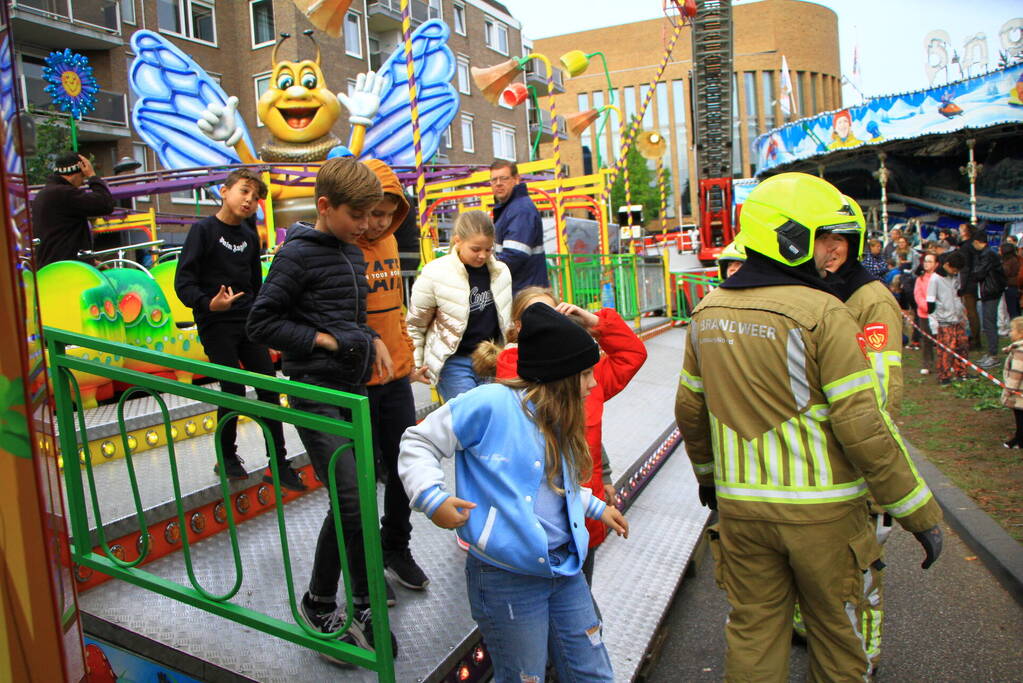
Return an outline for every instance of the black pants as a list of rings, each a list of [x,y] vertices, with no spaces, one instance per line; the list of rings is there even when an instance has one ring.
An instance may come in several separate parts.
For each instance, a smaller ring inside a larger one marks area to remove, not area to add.
[[[333,474],[337,489],[342,536],[347,555],[352,582],[352,596],[368,596],[368,586],[355,454],[350,447],[337,458]],[[341,573],[341,562],[332,507],[329,506],[318,536],[309,588],[310,595],[322,602],[331,602],[336,596]],[[340,447],[350,443],[350,439],[298,426],[297,431],[320,481],[329,489],[328,468],[331,456]],[[289,404],[296,409],[347,422],[352,419],[349,410],[291,395]],[[355,394],[366,395],[364,386],[347,385],[314,375],[298,375],[290,378],[296,381]]]
[[[1012,285],[1006,287],[1004,295],[1010,320],[1020,315],[1020,290],[1018,286]]]
[[[1015,421],[1016,429],[1015,434],[1012,440],[1014,443],[1023,447],[1023,410],[1019,409],[1013,409],[1013,413]]]
[[[204,326],[199,331],[199,336],[210,362],[227,367],[239,368],[269,376],[275,376],[273,364],[266,346],[250,341],[246,335],[244,321],[216,323]],[[224,424],[221,434],[221,447],[225,460],[238,459],[236,442],[237,420],[233,419]],[[286,465],[286,447],[281,423],[274,420],[265,420],[271,434],[279,465]],[[221,380],[220,385],[223,392],[238,396],[245,396],[246,386]],[[280,405],[280,397],[278,393],[257,388],[256,393],[259,400],[275,405]],[[217,407],[218,423],[224,423],[225,416],[232,411],[224,407]]]
[[[370,404],[374,444],[387,477],[384,498],[384,513],[381,519],[381,538],[383,551],[408,549],[412,526],[410,522],[411,511],[409,500],[397,472],[397,464],[400,440],[405,430],[415,424],[415,407],[414,398],[408,378],[404,377],[385,384],[366,387]]]

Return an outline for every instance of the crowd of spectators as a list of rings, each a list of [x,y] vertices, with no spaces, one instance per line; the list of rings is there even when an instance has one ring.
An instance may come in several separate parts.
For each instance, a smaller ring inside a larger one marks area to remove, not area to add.
[[[997,248],[988,245],[990,236],[987,223],[972,225],[963,223],[956,230],[941,228],[922,238],[919,233],[906,234],[899,228],[893,228],[885,240],[870,239],[862,263],[870,273],[887,284],[908,318],[902,334],[906,348],[923,350],[921,373],[926,374],[939,370],[939,382],[946,383],[960,378],[965,373],[947,372],[940,347],[936,359],[933,344],[920,330],[939,338],[940,328],[947,325],[961,325],[968,341],[963,350],[982,354],[972,362],[983,368],[992,368],[999,364],[999,336],[1008,336],[1008,321],[1020,315],[1021,267],[1016,236],[1003,235]],[[949,283],[954,287],[956,301],[941,301],[940,296],[950,290]],[[938,304],[943,304],[938,315],[933,315]],[[944,279],[932,283],[935,275]],[[959,255],[949,264],[952,253]]]

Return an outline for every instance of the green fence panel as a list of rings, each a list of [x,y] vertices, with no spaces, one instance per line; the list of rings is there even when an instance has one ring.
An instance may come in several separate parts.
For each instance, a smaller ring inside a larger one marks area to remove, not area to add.
[[[60,450],[64,457],[64,478],[72,538],[71,555],[74,562],[148,590],[266,633],[375,671],[382,681],[395,680],[378,520],[373,449],[368,398],[189,359],[46,327],[44,333],[54,394]],[[348,618],[336,632],[325,634],[311,629],[300,616],[292,573],[281,488],[275,485],[275,505],[289,605],[295,623],[290,623],[230,602],[241,585],[244,574],[219,438],[220,424],[214,437],[236,573],[233,588],[223,595],[213,595],[198,584],[191,567],[191,555],[169,414],[160,394],[176,395],[228,408],[235,415],[246,415],[260,426],[270,453],[270,466],[276,483],[280,474],[265,420],[270,419],[346,437],[351,441],[332,454],[328,471],[333,471],[337,457],[347,457],[346,450],[353,450],[357,469],[362,522],[376,652],[366,650],[338,641],[351,624],[353,611],[346,549],[342,537],[336,480],[328,483],[344,577]],[[159,404],[167,436],[167,447],[184,559],[191,586],[165,580],[139,567],[150,550],[145,541],[138,560],[129,563],[118,559],[111,553],[102,529],[103,523],[90,457],[77,468],[79,447],[89,442],[78,389],[72,370],[98,375],[133,386],[118,402],[118,420],[141,536],[148,537],[123,414],[124,400],[135,392],[150,393]],[[350,421],[333,420],[313,414],[170,379],[67,355],[67,346],[87,348],[190,373],[326,403],[346,409],[351,415]],[[89,483],[89,493],[102,552],[92,551],[83,472]]]

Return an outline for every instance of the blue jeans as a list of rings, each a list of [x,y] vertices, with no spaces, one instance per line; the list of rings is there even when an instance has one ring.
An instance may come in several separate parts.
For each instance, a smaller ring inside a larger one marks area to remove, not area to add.
[[[447,359],[442,367],[437,383],[437,389],[445,402],[449,401],[459,395],[483,383],[473,370],[471,356],[453,355]]]
[[[998,351],[998,331],[997,327],[998,311],[1001,297],[989,300],[983,300],[978,303],[980,309],[981,325],[982,330],[985,337],[987,354],[993,357],[997,355]]]
[[[471,611],[493,660],[495,681],[499,683],[519,683],[523,681],[544,681],[548,652],[561,683],[601,681],[613,681],[610,659],[602,639],[600,626],[589,589],[581,572],[574,575],[545,578],[513,573],[486,563],[469,554],[466,563],[467,590]],[[551,551],[551,563],[557,563],[557,551]]]

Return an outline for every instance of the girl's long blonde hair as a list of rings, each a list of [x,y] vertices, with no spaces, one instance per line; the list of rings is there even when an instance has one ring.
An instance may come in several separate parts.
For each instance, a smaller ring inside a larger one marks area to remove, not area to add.
[[[548,484],[559,494],[564,494],[564,488],[556,485],[555,481],[558,474],[563,474],[563,486],[578,485],[589,480],[592,474],[592,460],[585,437],[585,419],[584,400],[581,390],[580,373],[546,383],[532,382],[519,378],[497,381],[514,389],[524,389],[522,406],[525,413],[536,425],[543,436],[545,444],[545,474]],[[563,455],[570,471],[561,473]]]

